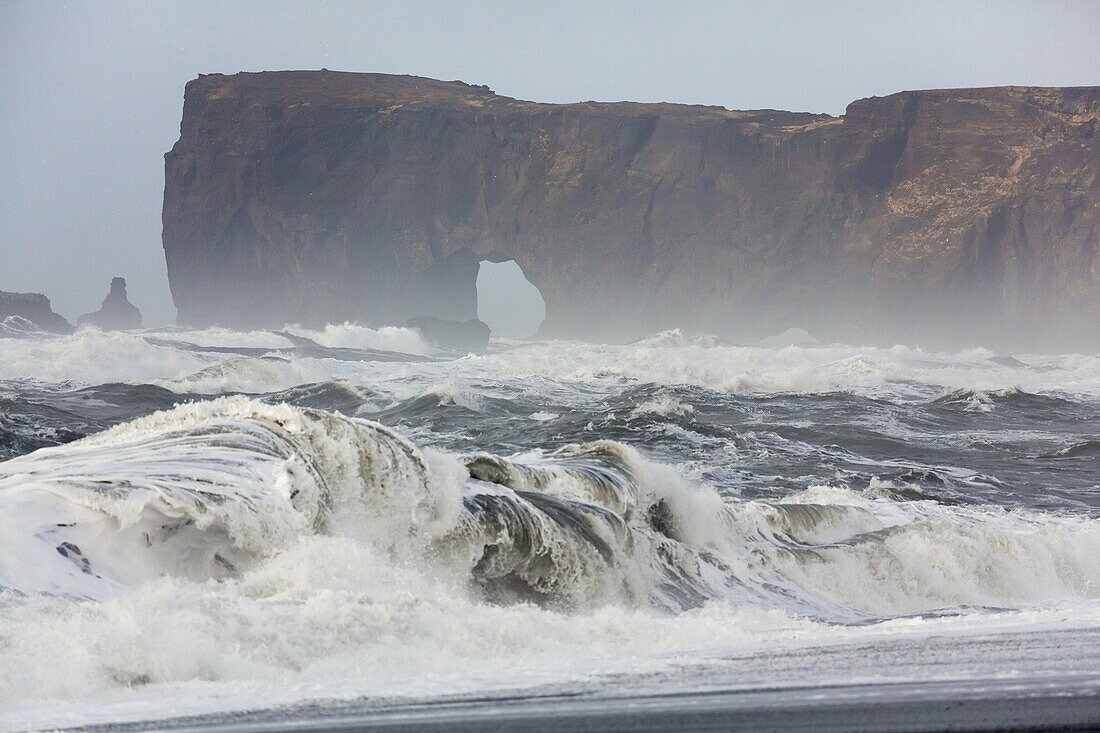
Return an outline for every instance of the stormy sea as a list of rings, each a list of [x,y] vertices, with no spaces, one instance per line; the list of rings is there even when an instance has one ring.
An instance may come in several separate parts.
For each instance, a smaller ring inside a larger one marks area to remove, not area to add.
[[[246,332],[170,329],[54,336],[10,317],[0,331],[0,729],[152,726],[239,729],[359,726],[490,730],[510,720],[538,718],[530,729],[706,728],[710,716],[788,711],[770,724],[793,729],[874,726],[876,709],[934,728],[944,704],[985,706],[970,718],[990,728],[1058,721],[1086,726],[1100,719],[1100,362],[1096,355],[1001,354],[978,348],[950,353],[900,345],[888,348],[809,343],[736,344],[670,330],[626,345],[494,339],[485,354],[451,353],[432,347],[415,330],[348,325]]]

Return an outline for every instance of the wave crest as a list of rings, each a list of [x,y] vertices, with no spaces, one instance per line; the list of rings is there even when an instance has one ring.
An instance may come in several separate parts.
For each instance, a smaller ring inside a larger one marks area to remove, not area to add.
[[[381,424],[320,411],[234,397],[184,405],[124,424],[67,445],[49,448],[0,464],[1,584],[16,591],[103,597],[165,574],[202,581],[245,574],[304,538],[328,534],[366,543],[396,563],[448,568],[478,597],[499,602],[531,602],[572,611],[616,602],[680,612],[714,598],[843,619],[869,614],[922,612],[964,604],[1008,605],[1091,596],[1100,576],[1100,523],[1086,518],[1010,515],[979,507],[948,507],[929,500],[894,502],[887,494],[820,487],[778,502],[739,502],[687,481],[674,467],[653,463],[621,443],[601,441],[506,457],[481,452],[458,456],[420,448]],[[952,561],[958,570],[932,583],[937,547],[965,557],[1005,556],[996,563]],[[1042,583],[1031,570],[1045,563],[1059,569]]]

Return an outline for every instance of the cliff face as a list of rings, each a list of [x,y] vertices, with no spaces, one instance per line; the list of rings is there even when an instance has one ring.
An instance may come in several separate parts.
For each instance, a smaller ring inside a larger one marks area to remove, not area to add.
[[[1012,347],[1100,346],[1100,88],[1003,88],[909,92],[853,102],[844,116],[635,103],[549,105],[518,101],[467,84],[406,77],[321,71],[201,76],[187,85],[180,140],[166,157],[164,242],[170,281],[181,324],[250,326],[352,319],[399,324],[419,314],[461,319],[476,317],[475,280],[479,261],[514,259],[547,301],[546,334],[623,340],[670,326],[750,340],[799,326],[821,338],[934,344],[981,343]]]

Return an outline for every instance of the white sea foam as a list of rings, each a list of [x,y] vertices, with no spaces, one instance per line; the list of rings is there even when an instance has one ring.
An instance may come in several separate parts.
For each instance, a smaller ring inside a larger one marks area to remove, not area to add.
[[[168,329],[152,329],[145,331],[144,335],[161,340],[214,348],[233,348],[268,349],[276,350],[289,348],[293,345],[291,341],[274,330],[239,331],[220,327],[210,327],[203,329],[172,328]]]
[[[273,331],[240,332],[213,328],[197,331],[104,332],[97,329],[83,329],[67,337],[36,333],[37,338],[0,338],[0,379],[18,380],[33,376],[36,380],[84,384],[160,382],[175,390],[208,393],[227,391],[274,391],[305,382],[347,377],[371,370],[371,366],[333,360],[289,356],[293,342]],[[422,355],[433,351],[413,329],[391,328],[372,329],[352,324],[344,324],[315,331],[288,326],[287,331],[310,339],[322,346],[383,350]],[[264,366],[259,358],[190,350],[189,344],[220,348],[270,349],[290,366],[274,367],[274,357]],[[223,382],[213,372],[197,373],[224,362],[224,367],[214,367],[227,375]]]
[[[294,334],[309,338],[322,346],[347,348],[372,349],[420,355],[430,355],[436,352],[435,348],[423,339],[419,331],[411,328],[390,326],[380,327],[376,329],[349,322],[341,324],[329,324],[320,330],[312,330],[289,324],[284,330]]]
[[[685,384],[744,394],[805,393],[848,391],[872,395],[927,396],[927,390],[913,391],[921,386],[988,390],[1021,389],[1031,392],[1059,391],[1100,397],[1100,357],[1084,355],[1020,356],[1022,367],[991,362],[992,352],[977,349],[954,353],[928,352],[915,347],[789,346],[775,348],[717,345],[690,340],[673,333],[627,345],[595,345],[566,342],[544,342],[499,354],[478,357],[468,367],[475,370],[483,362],[495,372],[521,379],[540,375],[595,385],[619,378],[662,384]]]
[[[683,402],[674,396],[670,395],[660,395],[641,404],[632,411],[632,416],[637,417],[648,415],[654,415],[662,417],[685,417],[694,414],[694,407]]]
[[[177,378],[200,369],[216,360],[212,357],[152,344],[133,332],[103,332],[92,329],[84,329],[72,335],[35,339],[0,339],[0,379],[20,379],[31,377],[44,381],[98,384],[113,382],[145,382],[160,378]]]
[[[554,420],[561,416],[556,413],[545,411],[536,411],[529,416],[531,420],[538,422],[546,422]]]
[[[379,350],[420,355],[430,355],[435,351],[415,329],[391,326],[372,328],[353,322],[347,322],[340,324],[328,324],[322,329],[312,329],[290,323],[279,329],[241,332],[217,327],[198,330],[175,329],[147,332],[159,338],[210,347],[234,347],[286,349],[295,345],[282,332],[305,338],[325,347],[330,347]]]
[[[1087,610],[1064,604],[1046,611],[936,619],[903,619],[871,626],[834,626],[786,613],[715,602],[675,617],[612,605],[577,616],[526,605],[500,606],[473,602],[444,580],[385,563],[368,546],[342,538],[313,537],[298,544],[241,579],[202,584],[170,578],[148,583],[129,595],[93,604],[54,598],[0,599],[4,667],[0,677],[0,729],[44,728],[109,720],[146,719],[218,710],[247,709],[319,698],[414,697],[524,688],[582,678],[590,688],[603,676],[618,673],[643,674],[704,663],[706,659],[850,643],[860,647],[890,639],[1064,628],[1100,620]]]
[[[1072,599],[1100,599],[1100,520],[1008,511],[993,507],[946,506],[932,501],[902,502],[868,498],[860,493],[836,487],[815,487],[774,505],[786,511],[777,528],[800,542],[815,546],[813,558],[778,558],[777,571],[800,587],[832,602],[878,617],[961,607],[1024,607]]]
[[[491,376],[523,383],[538,379],[541,387],[567,399],[571,390],[552,387],[552,382],[612,387],[627,380],[668,385],[684,384],[743,394],[816,393],[844,390],[874,396],[925,399],[945,390],[969,389],[979,393],[1016,389],[1032,392],[1059,392],[1100,398],[1100,357],[1085,355],[1021,355],[1017,363],[992,361],[993,352],[977,349],[955,353],[928,352],[915,347],[789,346],[774,348],[720,345],[715,339],[685,337],[675,330],[628,345],[596,345],[567,342],[537,342],[496,354],[476,355],[440,363],[347,362],[287,355],[290,341],[272,331],[243,333],[211,329],[152,333],[149,338],[224,347],[271,348],[293,365],[264,379],[227,380],[224,388],[259,392],[284,389],[292,382],[337,379],[376,383],[414,379],[438,383]],[[40,380],[91,384],[182,379],[231,357],[152,343],[140,332],[112,333],[84,330],[70,336],[29,339],[0,339],[0,379],[19,379],[33,375]],[[372,329],[344,323],[315,331],[288,326],[288,330],[325,346],[350,346],[430,355],[431,351],[414,330],[399,328]],[[219,391],[218,382],[196,377],[202,391]]]

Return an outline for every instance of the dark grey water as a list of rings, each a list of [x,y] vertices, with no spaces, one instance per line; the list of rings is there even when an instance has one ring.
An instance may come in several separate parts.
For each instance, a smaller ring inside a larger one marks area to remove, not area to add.
[[[403,399],[362,386],[351,389],[343,382],[320,382],[252,395],[269,402],[321,409],[373,419],[455,451],[481,450],[505,454],[603,438],[636,446],[657,460],[701,466],[701,478],[743,498],[777,497],[819,483],[866,489],[875,481],[896,498],[926,499],[1096,514],[1100,509],[1100,412],[1097,400],[1058,393],[1036,394],[1014,389],[987,392],[959,389],[923,400],[874,398],[845,392],[741,396],[690,385],[635,384],[610,392],[554,400],[554,390],[542,395],[512,381],[478,380],[464,384],[464,389],[478,396],[476,406],[456,403],[450,394],[430,392]],[[0,458],[10,458],[45,446],[61,444],[176,404],[235,392],[198,394],[175,392],[158,385],[110,383],[92,386],[25,384],[10,379],[0,387]],[[535,422],[529,416],[542,411],[555,417]]]

